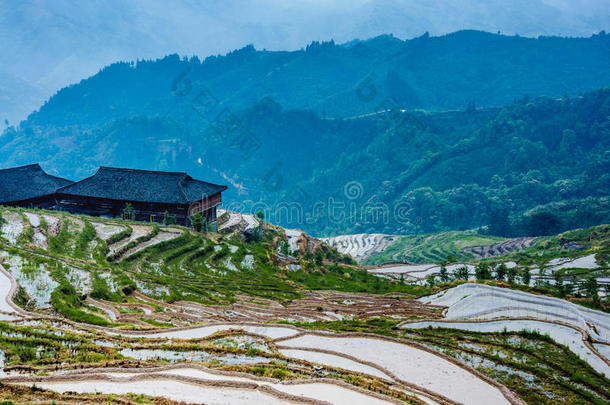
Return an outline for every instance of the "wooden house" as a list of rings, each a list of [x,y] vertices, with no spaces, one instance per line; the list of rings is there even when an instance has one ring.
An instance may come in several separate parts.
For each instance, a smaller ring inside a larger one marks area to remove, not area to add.
[[[0,170],[0,205],[11,206],[16,206],[28,208],[51,208],[56,205],[55,197],[56,189],[73,183],[72,181],[47,174],[38,163],[24,166]]]
[[[138,221],[146,221],[163,222],[166,212],[181,225],[190,226],[190,217],[199,212],[211,223],[216,223],[216,207],[222,203],[221,194],[227,187],[193,179],[185,173],[140,170],[119,168],[102,167],[92,176],[58,189],[56,197],[59,208],[70,212],[94,216],[125,217]]]

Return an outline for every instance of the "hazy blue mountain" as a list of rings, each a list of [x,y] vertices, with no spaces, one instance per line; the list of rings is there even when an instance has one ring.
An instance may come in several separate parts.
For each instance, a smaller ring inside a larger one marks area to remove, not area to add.
[[[153,115],[187,114],[179,119],[192,121],[193,110],[189,105],[210,101],[231,109],[244,109],[266,97],[270,97],[287,109],[308,109],[329,117],[347,117],[386,108],[389,95],[400,108],[421,108],[430,110],[461,109],[472,102],[480,106],[499,106],[510,103],[526,94],[558,97],[568,94],[573,95],[610,84],[610,35],[598,35],[584,39],[550,37],[535,39],[504,36],[475,31],[463,31],[440,37],[424,36],[404,42],[391,36],[383,36],[349,46],[339,46],[331,42],[313,43],[303,50],[288,52],[257,51],[251,46],[217,57],[182,59],[175,54],[155,61],[113,64],[78,84],[61,90],[46,103],[22,127],[34,125],[93,125],[138,114]]]
[[[67,0],[30,0],[26,1],[0,0],[0,48],[3,56],[0,60],[0,70],[21,80],[37,91],[31,99],[21,92],[19,82],[4,81],[1,86],[9,89],[10,101],[0,103],[0,119],[18,122],[59,89],[94,74],[104,66],[119,60],[153,59],[173,53],[203,57],[213,54],[223,54],[251,43],[259,49],[282,50],[297,50],[312,42],[333,39],[339,44],[356,38],[364,39],[390,33],[401,39],[418,37],[427,32],[436,36],[467,28],[532,37],[540,35],[587,36],[610,27],[610,10],[606,0],[565,1],[561,0],[443,0],[431,2],[412,0],[294,0],[287,2],[272,0],[217,0],[207,1],[177,0],[170,3],[159,0],[109,0],[102,2]]]

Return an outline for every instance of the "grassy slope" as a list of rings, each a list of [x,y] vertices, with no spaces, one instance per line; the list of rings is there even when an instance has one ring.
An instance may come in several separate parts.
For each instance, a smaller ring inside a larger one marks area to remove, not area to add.
[[[400,238],[385,249],[383,252],[375,254],[366,260],[364,264],[374,265],[394,261],[405,261],[415,263],[437,263],[445,261],[450,257],[455,257],[456,261],[468,261],[474,257],[461,249],[467,247],[489,245],[507,240],[504,238],[485,235],[480,235],[473,231],[453,231],[433,234],[406,236]]]
[[[424,287],[401,284],[371,276],[366,271],[340,264],[345,258],[333,249],[325,247],[319,253],[303,255],[299,260],[301,270],[291,271],[276,258],[272,244],[280,235],[275,228],[266,229],[260,241],[248,243],[235,239],[225,239],[218,234],[199,235],[185,229],[180,237],[156,244],[129,256],[118,259],[117,255],[106,256],[109,250],[106,242],[91,235],[91,222],[105,222],[122,226],[126,230],[111,239],[119,243],[129,237],[130,222],[78,216],[55,212],[46,212],[62,219],[61,231],[55,236],[47,234],[50,249],[46,250],[37,247],[24,235],[16,247],[0,237],[0,249],[34,267],[34,272],[48,272],[51,278],[60,285],[51,292],[51,303],[54,310],[73,320],[103,325],[109,324],[94,309],[84,303],[85,296],[69,282],[72,267],[88,273],[91,279],[90,296],[96,299],[124,302],[128,301],[132,291],[137,290],[151,297],[169,302],[188,300],[208,305],[234,303],[237,295],[265,298],[285,303],[304,296],[307,290],[331,289],[341,291],[378,293],[399,292],[422,295],[430,291]],[[247,255],[254,259],[254,267],[249,269],[243,261]],[[150,233],[138,239],[144,241],[160,231],[152,226]],[[27,225],[23,232],[31,232]]]
[[[507,257],[523,263],[545,263],[549,260],[560,257],[577,257],[589,254],[595,254],[598,263],[607,265],[610,260],[610,225],[601,225],[593,227],[572,230],[557,235],[539,238],[532,247],[511,253]],[[578,242],[585,246],[585,249],[576,251],[567,249],[562,246],[569,242]]]
[[[506,238],[478,234],[473,231],[455,231],[421,235],[405,236],[401,237],[382,252],[374,254],[362,264],[373,265],[394,261],[405,261],[415,263],[437,263],[445,261],[451,256],[457,261],[464,262],[475,258],[461,249],[471,246],[483,246],[490,245],[507,240]],[[537,238],[531,247],[515,251],[505,255],[491,258],[488,260],[514,260],[521,264],[536,264],[545,263],[552,259],[562,257],[577,257],[595,253],[598,263],[610,262],[610,225],[600,225],[594,227],[571,230],[557,235]],[[571,250],[564,247],[567,242],[577,242],[584,245],[586,249],[578,250]]]
[[[105,257],[108,248],[103,240],[92,239],[87,222],[106,220],[51,213],[63,218],[64,225],[59,235],[51,237],[50,251],[35,248],[24,234],[20,246],[12,247],[0,239],[0,249],[28,260],[32,266],[43,264],[52,271],[51,276],[62,284],[53,292],[54,308],[70,319],[95,323],[105,323],[100,313],[85,304],[68,280],[69,266],[76,266],[90,273],[93,279],[91,295],[98,299],[133,303],[130,293],[134,288],[166,288],[150,295],[165,301],[188,300],[209,304],[227,304],[233,302],[238,294],[272,299],[284,303],[301,296],[310,289],[330,289],[346,291],[381,293],[397,291],[420,295],[439,289],[401,284],[372,276],[356,268],[339,264],[321,265],[320,260],[335,262],[342,258],[334,251],[326,248],[320,257],[305,255],[299,259],[302,266],[300,271],[289,271],[276,261],[271,244],[279,234],[269,229],[258,242],[246,243],[236,240],[224,240],[218,235],[198,235],[188,231],[178,238],[158,244],[118,262],[108,261]],[[377,318],[359,321],[318,322],[298,325],[305,328],[345,331],[363,331],[417,342],[466,362],[515,391],[528,403],[534,404],[552,400],[556,403],[605,403],[609,400],[608,382],[566,348],[551,341],[547,337],[525,332],[486,334],[447,330],[404,331],[397,329],[398,320]],[[93,363],[122,361],[116,350],[91,344],[90,338],[69,334],[61,337],[29,328],[0,323],[0,330],[21,333],[26,337],[1,335],[0,344],[12,364],[51,364],[58,358],[77,363]],[[608,254],[608,226],[602,226],[541,239],[536,246],[511,256],[518,260],[565,256],[561,244],[568,240],[587,241],[588,250],[578,255],[594,251],[601,255]],[[421,258],[435,257],[445,259],[446,255],[458,253],[463,246],[494,242],[501,239],[484,237],[468,232],[452,232],[410,239],[411,254]],[[277,370],[244,367],[243,371],[259,375]],[[255,269],[251,270],[241,263],[247,254],[254,257]],[[109,221],[129,229],[131,223],[122,221]],[[39,347],[45,348],[41,355],[35,355]]]

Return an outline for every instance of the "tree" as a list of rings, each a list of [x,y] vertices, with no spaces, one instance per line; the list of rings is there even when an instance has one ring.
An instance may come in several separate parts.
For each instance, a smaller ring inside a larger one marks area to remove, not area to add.
[[[510,227],[508,216],[508,211],[506,207],[496,207],[491,210],[489,224],[487,233],[491,235],[500,236],[509,236],[511,232]]]
[[[164,214],[163,224],[166,226],[169,225],[170,221],[170,216],[169,211],[166,210]]]
[[[507,273],[508,269],[505,263],[501,263],[496,269],[496,279],[499,280],[504,280],[505,277]]]
[[[469,272],[468,267],[466,266],[461,266],[457,268],[456,268],[453,273],[454,279],[459,280],[468,280]]]
[[[598,298],[599,286],[597,281],[596,278],[591,276],[587,278],[583,285],[583,287],[588,297],[595,299],[597,299]]]
[[[571,295],[573,294],[575,289],[575,285],[571,282],[568,282],[563,285],[563,288],[566,295]]]
[[[529,286],[531,280],[531,276],[530,271],[528,268],[524,268],[521,273],[521,279],[523,284]]]
[[[315,263],[319,266],[321,266],[323,264],[324,254],[321,249],[318,249],[315,253]]]
[[[575,151],[575,150],[578,145],[577,137],[575,132],[570,129],[565,129],[562,134],[562,138],[560,144],[560,153],[568,155],[572,155]]]
[[[557,290],[561,297],[563,297],[566,295],[566,291],[565,287],[563,283],[563,280],[558,272],[555,272],[554,275],[555,282],[554,287]]]
[[[204,219],[201,213],[196,213],[190,217],[191,223],[194,229],[198,232],[202,232]]]
[[[256,214],[256,217],[261,221],[256,229],[256,233],[258,234],[258,238],[260,241],[261,237],[262,239],[263,233],[264,213],[262,211],[258,211]]]
[[[450,280],[447,269],[444,265],[441,265],[440,270],[440,281],[444,283],[449,281]]]
[[[484,262],[479,262],[475,268],[475,276],[477,280],[487,280],[491,279],[491,273],[490,268],[488,263]]]
[[[514,283],[517,276],[517,267],[512,267],[507,269],[507,279],[510,284]]]
[[[534,236],[543,236],[550,235],[558,233],[561,229],[562,223],[561,219],[556,215],[550,212],[539,212],[530,216],[527,223],[527,231],[529,235]]]
[[[435,274],[431,274],[427,276],[427,284],[431,287],[435,286],[437,284],[436,281],[436,276]]]
[[[125,207],[123,210],[123,219],[135,220],[135,210],[132,204],[130,203],[126,203]]]

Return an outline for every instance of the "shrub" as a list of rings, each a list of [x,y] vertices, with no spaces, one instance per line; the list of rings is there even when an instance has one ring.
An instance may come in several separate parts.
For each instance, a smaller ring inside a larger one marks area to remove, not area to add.
[[[504,280],[505,276],[507,275],[508,269],[505,263],[501,263],[496,269],[496,279],[499,280]]]
[[[125,224],[125,229],[122,231],[113,235],[106,241],[107,245],[111,245],[131,236],[133,230],[130,226],[126,225]]]
[[[276,368],[274,368],[271,374],[271,377],[277,379],[283,379],[285,378],[287,373],[286,369]]]
[[[453,273],[454,279],[459,280],[468,280],[469,273],[468,268],[467,266],[461,266],[457,268],[453,271]]]
[[[17,238],[17,243],[20,244],[25,244],[30,243],[33,241],[34,233],[34,229],[30,226],[26,226],[22,232],[21,232]]]
[[[521,275],[521,280],[524,285],[529,285],[531,278],[530,270],[526,268],[522,270]]]
[[[93,273],[92,288],[90,295],[92,298],[97,299],[110,300],[112,297],[112,293],[105,280],[100,276],[98,272]]]
[[[475,275],[477,280],[487,280],[491,279],[491,270],[490,272],[489,264],[485,262],[479,262],[475,268]]]
[[[22,346],[22,345],[17,347],[16,352],[19,357],[21,362],[27,362],[36,359],[36,350],[32,347],[26,346]]]
[[[76,242],[74,254],[78,257],[83,257],[88,248],[89,243],[95,239],[96,235],[96,231],[94,227],[91,222],[86,219],[84,221],[84,225],[83,229],[79,235]]]
[[[118,250],[108,257],[108,261],[114,261],[118,259],[122,256],[127,252],[135,247],[140,244],[148,241],[155,237],[160,231],[158,224],[154,224],[151,232],[130,242],[124,246],[123,246]]]
[[[96,315],[85,312],[80,309],[81,305],[81,300],[73,286],[64,278],[59,285],[51,294],[51,301],[55,309],[69,319],[80,322],[89,323],[104,326],[109,324],[106,320]]]
[[[68,228],[67,221],[63,220],[60,231],[58,235],[54,237],[52,235],[49,239],[49,250],[54,253],[66,253],[67,249],[69,246],[70,232],[69,234]]]

